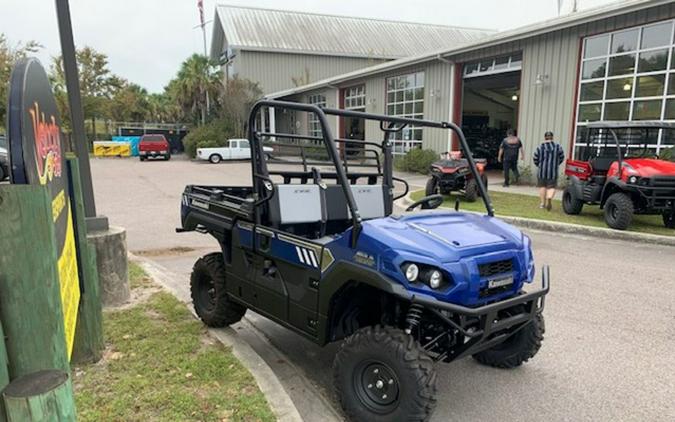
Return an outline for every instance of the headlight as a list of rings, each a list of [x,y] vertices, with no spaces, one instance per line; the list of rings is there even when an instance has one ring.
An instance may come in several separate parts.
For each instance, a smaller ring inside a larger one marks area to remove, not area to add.
[[[638,182],[639,178],[636,176],[630,176],[628,180],[630,184],[636,184]]]
[[[440,287],[442,283],[443,279],[441,272],[437,270],[433,270],[430,272],[429,279],[429,284],[431,288],[436,289]]]
[[[404,269],[404,272],[407,280],[411,282],[412,282],[416,281],[419,275],[419,268],[416,264],[412,263],[409,264],[408,263]]]

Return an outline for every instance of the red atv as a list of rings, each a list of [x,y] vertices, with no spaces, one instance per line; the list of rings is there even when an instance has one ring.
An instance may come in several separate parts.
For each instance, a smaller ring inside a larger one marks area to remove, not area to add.
[[[655,153],[655,147],[650,145],[656,144],[660,133],[663,139],[672,139],[675,123],[659,122],[605,122],[588,123],[586,141],[577,144],[579,160],[567,160],[565,170],[569,183],[563,194],[563,209],[568,214],[576,215],[580,213],[584,204],[599,205],[604,211],[605,221],[609,227],[621,230],[628,228],[634,214],[662,215],[665,226],[669,228],[675,228],[675,163],[660,159]]]
[[[430,169],[431,176],[426,184],[425,193],[426,196],[437,194],[448,194],[452,191],[463,191],[465,200],[473,202],[478,198],[479,194],[478,186],[470,170],[467,160],[458,152],[447,152],[447,159],[443,159],[433,163]],[[485,167],[488,162],[484,159],[475,159],[476,166],[486,189],[488,184],[487,177],[484,172]]]

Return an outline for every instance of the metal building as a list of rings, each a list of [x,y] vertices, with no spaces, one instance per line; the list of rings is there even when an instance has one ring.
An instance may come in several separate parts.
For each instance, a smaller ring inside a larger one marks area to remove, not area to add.
[[[258,82],[265,94],[302,85],[372,65],[425,52],[449,48],[483,38],[495,31],[434,25],[315,14],[225,5],[216,6],[211,48],[211,58],[222,64],[226,77],[236,76]]]
[[[631,0],[572,14],[513,30],[498,33],[465,45],[397,60],[329,78],[300,87],[274,93],[267,97],[359,109],[373,112],[455,122],[462,126],[477,148],[491,148],[477,143],[489,136],[499,141],[508,127],[516,128],[525,145],[526,156],[530,157],[546,131],[551,130],[570,153],[574,153],[574,138],[582,134],[587,122],[601,120],[675,120],[675,2],[660,0]],[[442,153],[453,148],[448,132],[434,130],[409,128],[395,141],[394,150],[401,154],[413,147],[430,148]],[[334,118],[331,122],[334,131],[342,137],[367,138],[379,137],[379,129],[371,125],[360,129],[355,123]],[[316,128],[313,121],[276,111],[276,122],[281,128],[298,133],[312,133]],[[674,145],[675,141],[660,134],[649,145],[656,152]]]

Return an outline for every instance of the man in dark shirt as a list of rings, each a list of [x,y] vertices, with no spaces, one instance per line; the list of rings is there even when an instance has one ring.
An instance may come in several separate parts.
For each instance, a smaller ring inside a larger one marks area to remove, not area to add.
[[[503,163],[504,177],[504,187],[508,187],[510,184],[510,171],[513,171],[515,178],[515,183],[518,183],[519,176],[518,165],[518,158],[520,154],[520,160],[524,160],[524,156],[521,142],[519,138],[515,136],[515,131],[512,129],[508,129],[506,138],[501,143],[498,155],[498,161]]]
[[[533,159],[534,164],[538,167],[537,176],[538,181],[537,185],[540,189],[540,208],[545,208],[550,211],[552,207],[552,200],[555,195],[556,185],[557,187],[558,169],[559,165],[564,161],[565,157],[562,146],[554,141],[552,132],[548,131],[545,134],[545,141],[539,145],[535,151]]]

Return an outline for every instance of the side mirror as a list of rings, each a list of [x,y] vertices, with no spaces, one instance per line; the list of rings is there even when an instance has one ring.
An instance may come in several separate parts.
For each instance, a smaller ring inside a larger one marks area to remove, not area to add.
[[[434,209],[439,207],[443,202],[443,196],[439,194],[433,194],[435,195],[430,195],[420,199],[409,206],[406,210],[408,212],[412,211],[419,206],[423,209]]]

